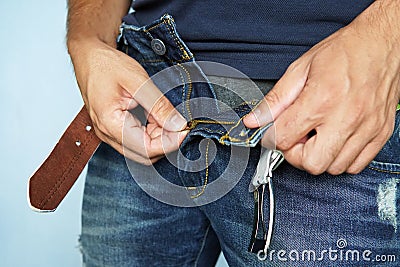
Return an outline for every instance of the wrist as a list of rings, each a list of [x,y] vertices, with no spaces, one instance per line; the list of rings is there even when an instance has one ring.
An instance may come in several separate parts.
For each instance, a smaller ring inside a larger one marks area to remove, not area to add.
[[[76,59],[80,58],[83,56],[91,54],[90,50],[91,51],[92,51],[97,48],[103,48],[107,47],[112,48],[116,48],[116,44],[115,40],[111,45],[110,43],[103,40],[96,36],[82,36],[84,37],[74,38],[70,38],[67,40],[67,44],[68,52],[73,62]]]
[[[73,38],[68,36],[67,42],[67,46],[68,52],[71,57],[72,58],[76,56],[78,54],[80,54],[86,49],[84,48],[90,46],[90,44],[98,42],[102,42],[98,38],[94,36],[90,36],[74,37]]]
[[[82,44],[89,42],[99,42],[109,45],[107,46],[116,47],[116,41],[119,31],[118,33],[119,28],[115,29],[111,29],[108,31],[96,32],[92,30],[86,30],[82,29],[76,30],[69,30],[67,34],[67,44],[68,50],[73,49],[77,46],[79,47]]]

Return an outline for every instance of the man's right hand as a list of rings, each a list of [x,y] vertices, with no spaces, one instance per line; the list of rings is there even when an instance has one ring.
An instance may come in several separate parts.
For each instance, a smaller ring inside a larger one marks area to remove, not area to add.
[[[149,80],[149,76],[139,63],[125,54],[97,39],[93,38],[79,41],[69,46],[69,50],[82,96],[94,125],[97,136],[129,159],[148,165],[152,164],[168,153],[177,150],[188,131],[181,131],[187,125],[185,120],[155,85]],[[148,124],[145,126],[128,111],[139,105],[142,106],[148,114]]]

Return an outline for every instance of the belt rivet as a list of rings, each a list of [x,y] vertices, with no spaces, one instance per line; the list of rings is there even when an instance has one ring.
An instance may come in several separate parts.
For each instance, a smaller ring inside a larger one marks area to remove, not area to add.
[[[159,39],[153,39],[151,42],[151,46],[153,51],[158,55],[164,55],[166,52],[166,48],[164,43]]]

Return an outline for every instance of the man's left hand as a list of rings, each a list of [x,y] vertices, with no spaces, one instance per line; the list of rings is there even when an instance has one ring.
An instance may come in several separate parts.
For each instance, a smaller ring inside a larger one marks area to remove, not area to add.
[[[288,162],[315,175],[327,172],[336,175],[344,172],[355,173],[362,171],[381,149],[393,132],[396,107],[400,97],[400,45],[399,41],[400,5],[394,1],[377,1],[350,24],[319,43],[292,64],[276,85],[265,97],[265,101],[252,113],[243,120],[245,124],[252,128],[264,125],[269,122],[267,114],[271,113],[275,120],[277,148],[283,151]],[[398,16],[391,16],[393,12]]]

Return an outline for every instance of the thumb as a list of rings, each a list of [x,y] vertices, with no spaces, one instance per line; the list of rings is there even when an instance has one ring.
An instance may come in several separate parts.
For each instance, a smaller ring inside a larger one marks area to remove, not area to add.
[[[132,83],[126,85],[128,86],[122,86],[128,91],[129,91],[135,101],[140,105],[152,116],[159,126],[169,131],[178,131],[183,130],[186,126],[186,121],[182,115],[178,112],[167,98],[163,94],[152,81],[149,77],[148,79],[143,82],[144,83],[138,85],[137,80]],[[133,90],[127,88],[135,88]]]
[[[285,73],[273,88],[273,89],[266,94],[264,98],[256,108],[243,119],[245,125],[250,128],[256,128],[267,124],[275,120],[286,108],[292,104],[301,92],[304,87],[307,80],[309,68],[309,64],[301,64],[294,62],[288,68]]]

